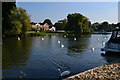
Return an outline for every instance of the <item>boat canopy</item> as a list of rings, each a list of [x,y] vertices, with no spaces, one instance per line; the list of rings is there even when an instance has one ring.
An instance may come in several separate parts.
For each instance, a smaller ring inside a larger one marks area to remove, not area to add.
[[[109,41],[109,42],[116,43],[120,43],[120,27],[117,27],[112,33],[112,35]]]

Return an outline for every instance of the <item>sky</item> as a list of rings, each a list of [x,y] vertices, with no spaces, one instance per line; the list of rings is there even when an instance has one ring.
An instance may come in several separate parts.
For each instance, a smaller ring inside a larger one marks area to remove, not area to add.
[[[50,19],[52,22],[53,23],[57,22],[59,20],[63,20],[63,19],[67,18],[67,15],[73,13],[79,13],[85,16],[93,23],[97,22],[101,23],[105,21],[109,22],[110,23],[117,23],[118,21],[118,2],[16,2],[17,6],[22,8],[26,9],[27,13],[31,16],[31,21],[36,22],[42,22],[46,19]]]

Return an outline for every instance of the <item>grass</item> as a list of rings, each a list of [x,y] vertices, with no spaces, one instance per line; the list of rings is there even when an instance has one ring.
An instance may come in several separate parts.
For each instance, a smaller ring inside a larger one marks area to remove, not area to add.
[[[65,32],[57,31],[50,31],[38,32],[33,31],[29,31],[24,35],[29,36],[39,36],[50,35],[63,34],[75,34],[75,32],[73,31],[63,31]],[[17,33],[8,33],[7,36],[18,36]]]
[[[49,35],[62,34],[65,32],[61,32],[53,31],[55,32],[50,31],[42,32],[37,32],[31,31],[33,32],[27,32],[27,35],[36,36]]]

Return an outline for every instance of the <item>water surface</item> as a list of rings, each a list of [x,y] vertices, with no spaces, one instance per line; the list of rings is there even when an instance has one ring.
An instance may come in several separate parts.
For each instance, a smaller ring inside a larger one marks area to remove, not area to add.
[[[120,63],[120,58],[118,57],[105,57],[101,56],[101,48],[104,47],[104,43],[103,45],[102,43],[107,41],[110,37],[110,34],[106,35],[98,34],[87,35],[79,36],[76,37],[73,33],[72,35],[54,35],[50,36],[46,35],[47,36],[31,37],[22,37],[21,40],[17,40],[17,37],[13,37],[7,38],[3,40],[2,48],[3,52],[3,66],[3,78],[59,78],[60,76],[60,74],[57,69],[61,69],[62,71],[69,70],[71,71],[70,76],[93,68],[99,66],[106,64],[113,63]],[[62,43],[58,43],[59,40]],[[94,48],[94,51],[90,49]],[[63,45],[64,45],[64,47],[60,46]],[[44,40],[41,39],[44,38]],[[76,38],[76,40],[73,39]]]

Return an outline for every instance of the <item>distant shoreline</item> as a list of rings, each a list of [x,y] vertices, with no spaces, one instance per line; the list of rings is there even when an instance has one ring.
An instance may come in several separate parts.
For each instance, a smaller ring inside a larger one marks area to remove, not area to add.
[[[25,36],[40,36],[49,35],[62,34],[74,34],[74,32],[70,31],[53,31],[55,32],[51,31],[41,32],[30,31],[26,33]],[[79,33],[82,34],[111,34],[113,32],[100,32],[94,31],[96,32],[86,33]],[[18,36],[17,34],[6,34],[5,37],[9,37]]]
[[[92,34],[112,34],[112,32],[104,32],[94,31],[96,32],[92,32]]]

